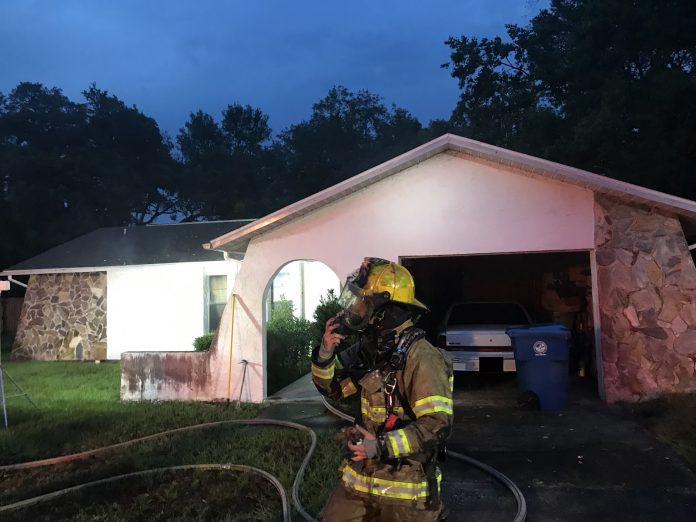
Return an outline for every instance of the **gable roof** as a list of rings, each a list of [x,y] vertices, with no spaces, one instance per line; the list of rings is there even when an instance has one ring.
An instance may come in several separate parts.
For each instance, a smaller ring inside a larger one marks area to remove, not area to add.
[[[463,157],[487,161],[518,169],[529,174],[548,178],[582,187],[634,203],[647,205],[696,220],[696,202],[610,178],[572,167],[451,134],[446,134],[440,137],[324,190],[214,239],[203,247],[240,254],[245,252],[248,244],[252,239],[312,211],[327,205],[441,153],[452,153]]]
[[[253,219],[125,227],[100,228],[62,244],[17,264],[1,272],[4,276],[32,273],[92,271],[118,266],[189,262],[218,261],[223,259],[223,253],[203,249],[202,244],[210,239],[253,222]]]

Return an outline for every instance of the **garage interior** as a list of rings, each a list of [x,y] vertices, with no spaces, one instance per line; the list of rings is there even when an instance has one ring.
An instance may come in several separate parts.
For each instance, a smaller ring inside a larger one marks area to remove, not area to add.
[[[592,306],[592,284],[589,252],[554,252],[542,253],[416,257],[401,257],[401,263],[410,270],[415,280],[417,298],[428,305],[432,311],[420,320],[419,326],[426,330],[428,338],[433,344],[437,344],[437,334],[449,306],[454,302],[469,301],[500,301],[520,303],[527,309],[534,323],[558,322],[567,326],[573,333],[569,365],[570,374],[583,377],[589,381],[596,381],[597,375],[595,357]],[[487,368],[482,365],[481,372],[497,373],[499,369],[494,366]]]

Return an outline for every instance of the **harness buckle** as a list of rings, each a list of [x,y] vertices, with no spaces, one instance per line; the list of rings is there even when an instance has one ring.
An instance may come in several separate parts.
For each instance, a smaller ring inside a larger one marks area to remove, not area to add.
[[[393,394],[395,389],[396,389],[397,383],[396,376],[395,378],[394,372],[390,372],[384,380],[385,392],[391,395]]]

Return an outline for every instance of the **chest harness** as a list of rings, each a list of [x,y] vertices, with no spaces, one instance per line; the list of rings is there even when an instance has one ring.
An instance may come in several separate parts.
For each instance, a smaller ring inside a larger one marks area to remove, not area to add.
[[[404,421],[394,412],[395,404],[395,395],[399,393],[397,389],[397,380],[396,375],[398,371],[403,371],[405,367],[409,348],[417,341],[425,337],[425,332],[419,328],[411,327],[402,332],[398,343],[386,365],[382,368],[383,378],[383,389],[385,398],[386,420],[382,430],[384,432],[403,427]],[[407,400],[401,400],[402,406],[411,419],[416,419]]]
[[[399,395],[400,402],[406,415],[415,421],[416,417],[407,400],[399,393],[396,375],[398,371],[404,371],[409,350],[416,341],[425,337],[425,332],[419,328],[411,327],[402,332],[398,343],[386,365],[380,370],[383,374],[383,390],[385,399],[386,421],[379,431],[381,436],[386,432],[405,427],[406,422],[394,412],[395,404],[395,395]],[[435,451],[436,458],[432,458],[422,461],[430,495],[430,509],[437,509],[440,503],[436,461],[444,459],[445,448],[444,443]],[[401,459],[397,459],[397,467],[400,467]]]

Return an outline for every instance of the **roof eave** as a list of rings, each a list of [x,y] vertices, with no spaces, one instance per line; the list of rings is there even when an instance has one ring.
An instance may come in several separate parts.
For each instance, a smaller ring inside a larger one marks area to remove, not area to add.
[[[148,263],[120,265],[113,265],[94,267],[70,267],[54,268],[8,269],[0,272],[0,276],[34,275],[41,274],[75,273],[96,272],[103,272],[118,269],[179,265],[186,264],[215,263],[221,263],[226,262],[223,258],[216,260],[182,261],[163,263]],[[239,261],[239,259],[231,258],[234,261]]]

